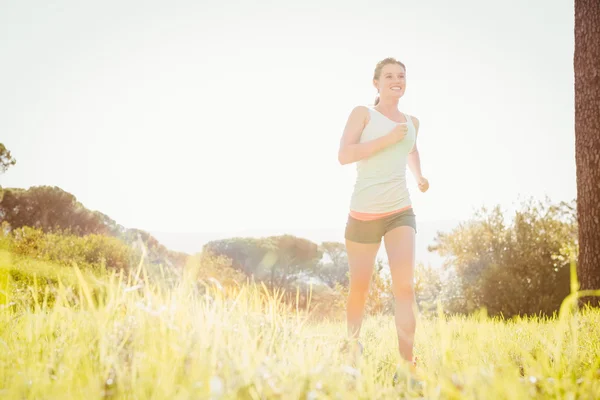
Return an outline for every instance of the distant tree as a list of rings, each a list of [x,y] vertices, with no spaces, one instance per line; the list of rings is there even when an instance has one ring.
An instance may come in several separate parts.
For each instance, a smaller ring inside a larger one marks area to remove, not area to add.
[[[118,223],[108,216],[100,212],[88,210],[88,217],[98,221],[105,234],[118,238],[139,252],[137,253],[138,257],[145,247],[146,254],[145,262],[152,264],[160,264],[171,267],[183,268],[186,265],[189,255],[185,253],[170,250],[149,233],[139,229],[131,228],[126,228]]]
[[[316,244],[309,240],[290,235],[267,237],[267,247],[269,250],[261,265],[265,268],[269,269],[269,280],[271,284],[280,287],[284,287],[293,283],[304,275],[309,276],[314,267],[322,257],[322,252]]]
[[[5,189],[4,194],[0,202],[0,215],[4,221],[8,222],[13,229],[27,226],[41,229],[46,232],[57,230],[69,231],[75,234],[81,235],[91,233],[106,234],[107,230],[98,216],[88,210],[71,194],[57,187],[45,186],[36,186],[28,190],[18,189]]]
[[[95,234],[115,237],[137,251],[134,255],[139,261],[142,251],[146,251],[146,257],[144,261],[148,264],[160,264],[170,267],[182,268],[186,265],[188,254],[170,250],[160,243],[151,235],[143,230],[126,228],[117,223],[105,214],[87,209],[77,200],[75,196],[57,187],[45,186],[35,186],[27,190],[15,188],[5,189],[0,194],[0,222],[12,229],[17,229],[25,226],[40,229],[44,232],[58,232],[69,233],[80,236]]]
[[[440,295],[443,287],[441,277],[441,271],[430,266],[426,266],[420,263],[415,267],[415,292],[417,304],[422,312],[430,314],[436,312],[437,301],[441,299]]]
[[[212,241],[203,246],[203,252],[208,252],[217,256],[223,256],[230,259],[232,268],[242,272],[247,276],[253,276],[257,271],[260,263],[267,251],[263,246],[263,240],[256,238],[243,238],[238,237]]]
[[[579,238],[578,276],[581,284],[581,289],[600,289],[600,0],[575,0],[575,39],[574,62],[575,98],[575,145],[576,155]]]
[[[16,164],[16,160],[12,157],[11,152],[6,148],[4,144],[0,143],[0,173],[4,173],[10,167],[15,165]]]
[[[26,226],[29,221],[28,217],[26,196],[23,194],[27,191],[25,189],[12,188],[8,189],[4,189],[2,198],[0,198],[0,219],[6,224],[13,228],[18,228],[24,226]]]
[[[349,269],[347,253],[345,244],[337,242],[323,242],[320,247],[326,259],[316,265],[313,275],[321,280],[329,286],[333,288],[337,283],[347,288],[349,281]]]
[[[322,256],[322,252],[316,244],[308,240],[290,235],[283,235],[263,238],[234,238],[214,241],[207,243],[202,250],[218,256],[227,256],[232,262],[232,267],[244,273],[248,276],[264,282],[273,287],[285,288],[294,283],[314,270],[314,266]]]
[[[451,312],[470,312],[484,306],[492,316],[501,313],[508,315],[546,313],[550,314],[559,308],[562,301],[569,292],[569,250],[576,247],[577,237],[576,211],[574,205],[566,203],[553,204],[529,201],[524,203],[514,216],[512,223],[507,223],[498,206],[490,211],[482,209],[469,221],[460,225],[450,233],[439,233],[429,251],[435,251],[445,258],[445,268],[451,269],[450,277],[455,284],[444,284],[441,296],[447,300]]]
[[[216,256],[208,252],[202,252],[189,257],[186,266],[186,278],[190,278],[193,280],[200,280],[209,282],[214,279],[222,286],[226,287],[231,286],[239,286],[245,283],[248,278],[242,272],[231,267],[231,260],[223,256]]]

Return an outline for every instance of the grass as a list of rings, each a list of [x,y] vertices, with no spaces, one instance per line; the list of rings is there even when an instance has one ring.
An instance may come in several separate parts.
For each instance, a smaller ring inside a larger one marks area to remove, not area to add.
[[[29,291],[16,292],[5,272],[34,264],[42,274],[60,267],[10,257],[8,252],[0,251],[0,399],[379,399],[420,397],[401,386],[392,386],[391,379],[399,360],[392,316],[373,316],[366,319],[362,335],[365,352],[358,364],[353,364],[339,351],[346,330],[343,321],[314,321],[260,286],[247,286],[237,289],[223,289],[217,284],[196,285],[184,278],[177,286],[169,289],[152,283],[148,277],[136,282],[115,273],[99,284],[97,277],[81,273],[74,267],[67,276],[58,277],[52,305],[32,294],[40,288],[29,287]],[[468,317],[419,317],[415,347],[422,376],[426,383],[422,397],[429,399],[527,399],[532,398],[571,399],[596,399],[600,397],[600,312],[594,309],[577,312],[566,306],[560,316],[553,318],[536,317],[505,320],[488,318],[484,312]],[[76,279],[75,291],[62,283]]]

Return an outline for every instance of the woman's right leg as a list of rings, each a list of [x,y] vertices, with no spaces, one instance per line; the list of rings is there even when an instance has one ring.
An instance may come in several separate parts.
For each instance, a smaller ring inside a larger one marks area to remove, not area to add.
[[[351,241],[346,238],[346,247],[348,258],[350,276],[349,289],[349,293],[347,301],[347,320],[348,334],[351,339],[358,339],[361,327],[371,279],[374,268],[375,260],[381,243],[360,243]]]

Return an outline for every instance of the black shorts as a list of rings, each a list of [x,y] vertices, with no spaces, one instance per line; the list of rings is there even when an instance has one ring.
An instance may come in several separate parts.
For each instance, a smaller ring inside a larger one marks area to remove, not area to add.
[[[367,221],[358,220],[348,215],[345,231],[345,239],[360,243],[380,243],[383,236],[389,231],[400,226],[410,226],[416,231],[416,216],[412,208],[375,220]]]

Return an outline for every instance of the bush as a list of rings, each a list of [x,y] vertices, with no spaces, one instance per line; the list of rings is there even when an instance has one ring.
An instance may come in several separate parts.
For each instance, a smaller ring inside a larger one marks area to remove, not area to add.
[[[489,210],[483,208],[470,220],[461,224],[450,233],[438,233],[435,245],[429,247],[446,259],[445,266],[450,278],[445,281],[440,296],[448,313],[470,313],[484,307],[491,316],[503,315],[507,316],[540,314],[551,315],[558,310],[563,300],[570,293],[570,254],[577,250],[577,224],[575,204],[562,202],[554,205],[548,201],[529,201],[524,202],[511,220],[507,220],[499,207]]]
[[[95,234],[87,235],[82,237],[63,233],[45,233],[40,229],[24,227],[12,231],[8,236],[9,240],[9,249],[16,255],[52,262],[66,266],[77,264],[80,268],[105,269],[128,269],[131,264],[133,255],[132,249],[118,239],[102,235]]]
[[[0,306],[13,306],[17,303],[23,305],[46,304],[50,306],[54,303],[59,286],[59,280],[71,295],[66,301],[77,303],[76,289],[79,285],[80,279],[73,268],[66,268],[47,261],[22,257],[15,257],[13,253],[0,249]],[[97,300],[104,290],[106,273],[89,270],[81,270],[81,276],[86,283],[93,298]]]
[[[216,281],[221,285],[226,287],[233,286],[239,286],[246,283],[247,279],[246,275],[240,271],[233,268],[231,259],[224,256],[216,255],[209,251],[204,251],[188,258],[186,268],[187,278],[198,281]]]

